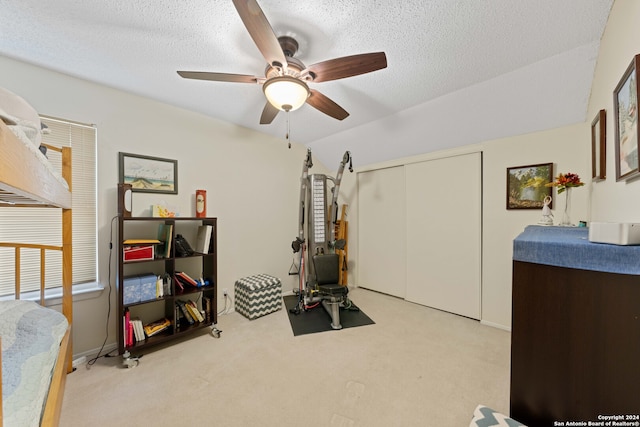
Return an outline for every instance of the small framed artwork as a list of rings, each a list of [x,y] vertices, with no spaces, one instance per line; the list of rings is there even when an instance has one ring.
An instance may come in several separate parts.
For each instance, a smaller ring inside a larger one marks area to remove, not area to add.
[[[592,155],[592,177],[593,181],[606,180],[606,113],[604,109],[601,109],[596,115],[592,122],[591,127]]]
[[[615,147],[616,181],[621,181],[640,176],[640,172],[638,160],[638,144],[639,140],[638,119],[638,93],[637,78],[640,55],[636,55],[631,62],[614,91],[615,128]]]
[[[507,168],[507,188],[506,207],[508,210],[515,209],[542,209],[544,205],[544,198],[552,195],[552,188],[545,186],[553,180],[553,163],[539,164]],[[552,208],[552,204],[549,204],[549,208]]]
[[[178,194],[178,178],[177,161],[169,159],[119,152],[119,183],[130,184],[133,192],[142,192],[157,193]]]

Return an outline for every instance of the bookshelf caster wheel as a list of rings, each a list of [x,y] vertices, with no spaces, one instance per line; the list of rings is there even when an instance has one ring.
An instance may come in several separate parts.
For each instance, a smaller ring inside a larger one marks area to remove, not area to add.
[[[216,328],[218,327],[213,326],[211,330],[211,333],[214,338],[220,338],[222,331],[218,329]]]
[[[132,357],[128,351],[125,351],[122,356],[123,359],[122,364],[124,368],[131,368],[136,367],[139,365],[139,361],[140,357]]]

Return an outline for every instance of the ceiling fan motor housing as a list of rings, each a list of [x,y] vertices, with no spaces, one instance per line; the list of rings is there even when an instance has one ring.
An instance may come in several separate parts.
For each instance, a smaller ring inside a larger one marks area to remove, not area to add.
[[[283,52],[286,57],[293,57],[297,51],[299,47],[298,43],[293,37],[287,36],[281,36],[277,38]]]
[[[307,71],[305,71],[306,67],[303,62],[292,56],[297,52],[298,46],[298,42],[293,38],[289,36],[279,36],[278,40],[288,63],[285,69],[284,64],[275,63],[267,66],[265,70],[265,77],[268,79],[278,76],[286,75],[306,81],[313,81],[313,75]]]

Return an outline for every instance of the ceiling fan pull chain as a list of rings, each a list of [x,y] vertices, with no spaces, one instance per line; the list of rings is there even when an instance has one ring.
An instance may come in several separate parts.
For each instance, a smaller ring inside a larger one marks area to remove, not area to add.
[[[286,120],[287,124],[286,139],[288,142],[288,148],[291,149],[290,134],[290,125],[289,116],[290,112],[288,111],[286,111],[286,115],[287,119]]]

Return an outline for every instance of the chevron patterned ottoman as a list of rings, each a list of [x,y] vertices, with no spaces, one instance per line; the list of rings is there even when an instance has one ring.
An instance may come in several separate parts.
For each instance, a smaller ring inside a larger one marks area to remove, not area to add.
[[[250,320],[260,317],[278,310],[282,309],[281,283],[278,278],[265,274],[260,274],[239,279],[235,283],[234,290],[236,301],[235,305],[238,312],[246,317]]]
[[[478,405],[474,411],[473,418],[469,426],[470,427],[526,427],[525,425],[518,422],[509,417],[502,414],[490,408],[483,405]]]

